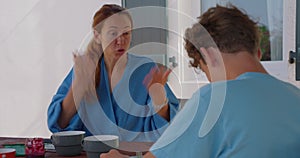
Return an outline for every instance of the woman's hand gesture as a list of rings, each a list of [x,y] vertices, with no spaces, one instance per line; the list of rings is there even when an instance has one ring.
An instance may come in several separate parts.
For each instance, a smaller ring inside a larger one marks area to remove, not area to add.
[[[89,54],[85,54],[81,55],[78,51],[74,51],[76,52],[73,52],[74,68],[74,73],[73,86],[72,84],[74,99],[76,102],[77,98],[79,102],[81,100],[83,96],[86,96],[91,95],[95,93],[95,75],[97,64],[99,59],[97,59]]]
[[[164,85],[166,84],[168,77],[172,70],[160,64],[151,69],[149,73],[146,76],[143,82],[143,83],[146,87],[148,91],[154,105],[159,105],[163,106],[167,104],[167,99],[166,97]],[[155,106],[154,108],[156,108]],[[160,106],[159,108],[161,108]]]

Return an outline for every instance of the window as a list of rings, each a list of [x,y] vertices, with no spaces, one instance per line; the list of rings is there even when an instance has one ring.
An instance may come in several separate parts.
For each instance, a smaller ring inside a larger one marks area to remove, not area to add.
[[[230,3],[238,7],[243,9],[254,21],[258,22],[258,24],[262,34],[261,43],[262,61],[278,61],[283,60],[282,48],[283,22],[283,0],[253,0],[249,1],[241,0],[202,0],[201,7],[201,11],[205,11],[209,8],[216,5],[216,4],[223,5]]]
[[[293,23],[288,23],[287,19],[285,15],[291,15],[296,14],[287,8],[291,7],[295,7],[291,0],[282,1],[284,0],[253,0],[249,1],[241,0],[201,0],[201,11],[206,11],[210,7],[217,5],[215,4],[224,5],[230,3],[245,11],[254,21],[258,22],[258,24],[262,33],[261,45],[262,55],[262,63],[265,67],[269,73],[283,80],[287,80],[288,76],[288,52],[295,49],[292,47],[288,49],[287,41],[293,41],[292,37],[288,36],[288,31],[293,29]]]

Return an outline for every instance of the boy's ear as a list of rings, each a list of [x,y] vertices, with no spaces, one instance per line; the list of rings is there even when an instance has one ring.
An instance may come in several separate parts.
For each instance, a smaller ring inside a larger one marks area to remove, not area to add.
[[[208,60],[210,59],[207,59],[208,53],[206,48],[202,47],[200,49],[201,56],[202,55],[204,61],[206,61],[204,62],[208,64]]]
[[[262,56],[262,53],[260,48],[259,47],[257,54],[258,59],[261,60]]]
[[[213,57],[209,49],[208,47],[208,49],[203,47],[200,48],[200,49],[202,56],[204,59],[204,60],[208,66],[212,66],[213,64]]]
[[[220,53],[218,49],[216,48],[211,47],[207,48],[201,47],[200,50],[205,61],[208,65],[209,66],[211,66],[216,67],[214,66],[219,66],[220,63],[222,63],[222,58]]]
[[[206,74],[209,80],[209,81],[213,82],[217,81],[226,80],[226,72],[225,67],[221,53],[218,48],[208,47],[210,48],[200,48],[200,50],[207,65],[207,72],[210,74]]]
[[[100,39],[101,35],[100,33],[97,32],[99,31],[94,30],[93,29],[94,40],[95,40],[97,44],[101,44],[101,37]]]

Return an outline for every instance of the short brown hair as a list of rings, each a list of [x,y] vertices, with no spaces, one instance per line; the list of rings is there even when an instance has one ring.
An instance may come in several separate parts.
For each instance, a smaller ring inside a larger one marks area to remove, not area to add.
[[[256,53],[258,51],[260,39],[260,33],[258,28],[257,23],[250,19],[249,16],[241,11],[236,7],[230,4],[226,7],[221,6],[217,5],[216,7],[211,8],[198,18],[199,22],[195,24],[190,28],[187,29],[185,33],[185,48],[188,52],[188,56],[194,60],[189,63],[194,67],[198,67],[200,59],[201,59],[205,62],[199,50],[202,47],[206,47],[205,48],[213,46],[208,40],[212,38],[216,45],[222,53],[235,53],[241,51],[246,51],[252,54]]]

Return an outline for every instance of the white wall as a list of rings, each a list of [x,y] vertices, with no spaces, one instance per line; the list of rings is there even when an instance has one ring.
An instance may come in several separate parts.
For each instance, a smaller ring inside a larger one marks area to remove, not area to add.
[[[112,3],[121,4],[121,0],[89,0],[85,1],[79,0],[52,0],[48,1],[36,0],[0,0],[0,54],[1,52],[0,62],[0,136],[37,136],[48,137],[50,134],[47,127],[47,109],[53,95],[73,64],[72,59],[72,50],[78,49],[85,36],[89,33],[93,14],[105,3]]]

